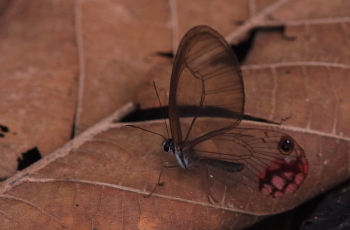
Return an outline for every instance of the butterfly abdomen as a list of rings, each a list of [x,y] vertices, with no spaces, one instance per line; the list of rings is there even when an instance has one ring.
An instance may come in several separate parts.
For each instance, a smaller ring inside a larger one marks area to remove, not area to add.
[[[240,163],[224,161],[220,160],[212,159],[199,159],[198,162],[205,165],[221,170],[232,173],[239,172],[244,169],[244,164]]]

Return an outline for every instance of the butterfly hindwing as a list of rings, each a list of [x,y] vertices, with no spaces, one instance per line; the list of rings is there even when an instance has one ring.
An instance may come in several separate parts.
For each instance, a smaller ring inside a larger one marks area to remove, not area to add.
[[[193,159],[214,159],[233,163],[233,168],[238,162],[245,166],[239,172],[241,179],[245,184],[266,194],[275,197],[280,197],[287,193],[292,193],[296,191],[306,178],[308,171],[308,163],[303,150],[294,139],[286,134],[272,130],[252,129],[235,128],[228,132],[218,135],[196,145],[192,148]],[[223,170],[218,170],[222,172],[222,177],[229,177],[224,179],[225,183],[230,186],[230,176],[233,180],[237,180],[238,176],[231,172]],[[208,166],[207,164],[202,166]]]

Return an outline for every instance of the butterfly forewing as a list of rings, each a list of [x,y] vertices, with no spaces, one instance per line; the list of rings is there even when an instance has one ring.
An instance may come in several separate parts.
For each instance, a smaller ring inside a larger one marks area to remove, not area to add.
[[[193,145],[210,137],[233,128],[239,123],[243,116],[244,100],[244,91],[243,82],[237,59],[229,46],[219,33],[206,26],[198,26],[190,30],[185,36],[181,42],[175,60],[172,74],[170,90],[169,105],[170,124],[174,141],[178,145],[184,144]],[[227,117],[229,122],[221,126],[216,126],[214,129],[202,127],[202,136],[191,135],[192,128],[196,125],[196,121],[199,116]],[[190,122],[182,122],[182,119],[190,119]]]

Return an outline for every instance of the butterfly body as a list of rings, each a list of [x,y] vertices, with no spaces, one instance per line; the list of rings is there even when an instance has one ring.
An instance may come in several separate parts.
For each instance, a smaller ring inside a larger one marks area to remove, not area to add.
[[[182,150],[179,146],[175,146],[174,140],[172,139],[168,139],[163,141],[163,150],[166,152],[171,152],[176,159],[180,167],[184,169],[189,169],[190,167],[190,165],[188,159],[188,155],[183,154]]]
[[[195,157],[195,152],[192,150],[188,151],[188,149],[186,152],[182,150],[179,146],[175,146],[174,140],[172,139],[168,139],[163,142],[163,150],[166,152],[171,152],[176,159],[180,167],[184,169],[190,169],[202,166],[204,165],[209,166],[215,168],[219,170],[226,171],[231,173],[240,171],[244,168],[244,164],[226,161],[214,159],[202,159],[196,156]]]

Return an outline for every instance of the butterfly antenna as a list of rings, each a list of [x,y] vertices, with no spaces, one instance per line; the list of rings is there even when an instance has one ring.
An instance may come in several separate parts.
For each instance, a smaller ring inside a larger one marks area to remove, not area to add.
[[[162,135],[158,133],[145,129],[137,126],[131,125],[126,125],[127,127],[131,127],[143,130],[144,131],[152,133],[160,136],[165,140],[167,139]]]
[[[169,133],[167,124],[165,119],[164,110],[162,109],[161,110],[164,121],[168,137],[169,139]],[[162,105],[160,99],[156,86],[155,82],[153,81],[154,86],[157,97],[158,100],[161,108],[162,108]]]

